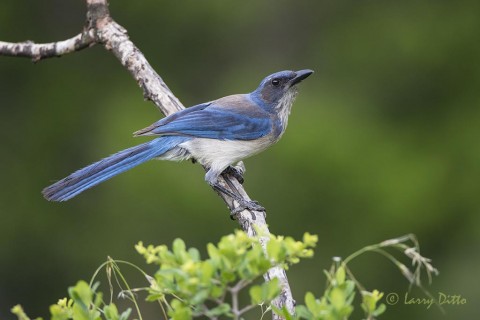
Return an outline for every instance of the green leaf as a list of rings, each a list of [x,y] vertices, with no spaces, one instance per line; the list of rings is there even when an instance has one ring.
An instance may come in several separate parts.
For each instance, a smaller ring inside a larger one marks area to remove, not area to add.
[[[207,251],[210,258],[211,259],[215,261],[219,260],[220,259],[220,255],[219,251],[217,247],[211,243],[208,243],[207,246]]]
[[[279,281],[277,278],[273,278],[273,279],[263,284],[262,285],[262,299],[264,302],[273,300],[275,298],[280,294],[281,290],[281,289],[279,285]]]
[[[223,279],[221,279],[223,283],[230,283],[236,280],[236,276],[234,272],[228,271],[224,271],[223,273],[222,271],[221,278]]]
[[[109,304],[111,305],[106,305],[103,310],[105,318],[111,320],[119,320],[119,316],[117,307],[113,304]]]
[[[375,317],[377,317],[383,313],[386,309],[386,305],[382,303],[382,305],[381,303],[373,313],[372,311],[372,315]]]
[[[178,262],[179,261],[183,261],[186,253],[186,247],[185,243],[182,239],[178,238],[176,238],[173,242],[172,246],[172,250]]]
[[[387,307],[383,304],[377,307],[377,303],[382,299],[383,295],[383,293],[382,293],[377,290],[373,290],[372,292],[364,291],[362,291],[362,302],[361,306],[364,311],[365,311],[367,315],[377,316],[384,312],[386,308]]]
[[[206,262],[202,263],[200,267],[201,281],[205,283],[211,283],[211,281],[215,272],[215,269],[211,261],[204,261]]]
[[[346,274],[345,273],[345,269],[341,266],[337,269],[335,277],[338,285],[342,285],[345,281]]]
[[[282,244],[278,241],[275,240],[277,239],[270,239],[270,240],[267,244],[267,253],[269,258],[277,262],[278,262],[282,259],[281,258],[280,254],[282,249]]]
[[[319,311],[319,305],[315,297],[312,292],[307,292],[305,295],[305,302],[306,306],[310,312],[314,315],[318,315]]]
[[[340,310],[345,304],[345,296],[344,291],[337,287],[334,287],[330,292],[329,296],[331,304],[332,304],[335,309]]]
[[[306,246],[311,247],[315,247],[318,241],[318,236],[316,235],[311,235],[310,233],[306,232],[303,236],[303,242],[304,242]]]
[[[147,296],[146,301],[150,302],[160,300],[164,298],[165,296],[165,294],[157,292],[153,292],[155,293],[151,293]]]
[[[171,301],[171,309],[169,309],[168,313],[172,318],[172,320],[191,320],[192,318],[192,314],[191,309],[187,306],[186,306],[178,300],[176,299],[175,299]]]
[[[354,291],[355,287],[355,283],[351,280],[347,280],[346,282],[345,280],[345,292],[346,296],[351,296]]]
[[[302,305],[298,305],[297,307],[296,305],[296,314],[298,318],[312,319],[313,317],[312,313],[309,310],[306,306]]]
[[[260,304],[263,302],[262,297],[262,290],[261,286],[257,285],[253,285],[255,286],[250,287],[249,292],[252,303],[253,304]]]
[[[285,305],[280,309],[272,305],[271,306],[272,310],[275,314],[280,316],[286,320],[290,320],[299,319],[298,317],[295,317],[290,314]]]
[[[73,316],[73,309],[72,311],[73,300],[71,299],[67,300],[65,297],[64,299],[60,299],[57,303],[58,304],[51,305],[50,308],[51,320],[64,320],[71,319]]]
[[[21,305],[15,305],[11,310],[11,312],[17,316],[18,320],[30,320],[30,319],[24,311]]]
[[[201,260],[200,257],[200,251],[199,253],[198,249],[194,248],[189,248],[188,250],[188,254],[191,258],[191,259],[195,261],[199,261]]]
[[[203,289],[198,291],[192,296],[192,297],[190,300],[190,304],[194,305],[198,305],[203,303],[209,296],[209,290],[207,289]]]
[[[90,288],[88,284],[84,281],[78,281],[76,285],[74,287],[70,287],[68,290],[70,297],[73,299],[75,303],[81,306],[82,308],[87,309],[88,307],[92,302],[93,293]]]
[[[206,316],[211,317],[217,317],[223,315],[227,315],[229,314],[231,309],[229,304],[223,303],[218,306],[212,309],[208,310],[209,311],[205,313]]]

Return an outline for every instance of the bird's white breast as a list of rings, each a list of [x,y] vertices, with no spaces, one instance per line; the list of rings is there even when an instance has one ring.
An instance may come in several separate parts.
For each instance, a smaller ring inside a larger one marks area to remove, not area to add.
[[[203,165],[207,166],[215,171],[222,171],[228,166],[262,151],[272,144],[274,143],[270,137],[266,136],[255,140],[221,140],[202,138],[195,138],[179,145],[179,147],[186,149],[190,154],[194,158]]]

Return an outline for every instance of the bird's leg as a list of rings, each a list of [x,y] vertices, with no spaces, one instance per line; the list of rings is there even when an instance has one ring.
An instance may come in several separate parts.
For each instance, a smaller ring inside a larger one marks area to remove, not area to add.
[[[229,165],[222,173],[222,175],[230,175],[236,178],[239,183],[242,184],[244,183],[244,179],[243,176],[244,170],[243,170],[240,168]]]
[[[239,207],[232,211],[232,215],[235,215],[242,211],[246,209],[257,211],[261,211],[266,212],[265,208],[260,205],[257,201],[247,200],[244,199],[239,195],[227,189],[218,182],[218,178],[219,174],[211,170],[206,173],[205,179],[209,185],[217,191],[222,193],[234,199],[239,203]]]
[[[257,201],[251,200],[246,200],[241,197],[238,195],[227,189],[218,183],[216,183],[212,185],[214,189],[225,194],[225,195],[229,196],[235,200],[239,203],[239,207],[235,208],[232,212],[232,215],[235,215],[246,209],[248,209],[256,211],[266,211],[265,208],[260,205]]]
[[[241,184],[243,184],[244,180],[243,176],[246,170],[245,166],[243,161],[239,161],[235,166],[231,165],[226,168],[222,173],[226,183],[229,185],[230,189],[234,190],[239,195],[238,189],[236,187],[231,181],[230,178],[232,176]],[[245,208],[241,207],[238,207],[231,212],[230,216],[232,220],[235,220],[235,216]],[[253,220],[257,219],[256,218],[255,214],[251,211],[252,219]],[[257,201],[253,200],[251,202],[256,203],[254,204],[261,205]],[[264,217],[266,217],[266,211],[263,210]]]
[[[238,195],[241,195],[234,183],[232,183],[231,178],[231,176],[227,176],[229,175],[223,177],[226,183],[232,191],[233,192]],[[243,211],[243,208],[239,207],[241,208],[234,208],[234,210],[231,210],[230,217],[232,220],[236,220],[236,216],[239,212]],[[256,220],[256,216],[254,212],[253,211],[249,212],[251,213],[252,220]],[[253,201],[254,203],[259,204],[257,201]],[[264,210],[264,215],[265,217],[266,213]],[[240,164],[243,165],[243,163]]]

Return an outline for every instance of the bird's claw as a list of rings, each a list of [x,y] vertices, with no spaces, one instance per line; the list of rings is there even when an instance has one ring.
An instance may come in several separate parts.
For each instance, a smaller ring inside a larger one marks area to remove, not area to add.
[[[223,172],[223,174],[231,175],[231,176],[235,177],[240,184],[244,184],[243,171],[232,166],[228,166]]]
[[[231,212],[231,216],[235,216],[239,213],[245,210],[249,210],[261,212],[266,212],[266,209],[262,206],[260,205],[258,201],[253,200],[247,201],[249,200],[241,200],[243,201],[239,201],[239,206],[232,210]]]

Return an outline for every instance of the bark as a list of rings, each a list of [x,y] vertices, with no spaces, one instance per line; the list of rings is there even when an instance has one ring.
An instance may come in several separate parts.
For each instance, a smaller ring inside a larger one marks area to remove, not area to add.
[[[95,44],[92,33],[88,31],[85,31],[69,39],[61,41],[41,44],[37,44],[29,40],[18,43],[13,43],[0,41],[0,55],[18,57],[26,57],[31,58],[34,63],[45,58],[58,57],[62,56],[66,54],[81,50]]]

